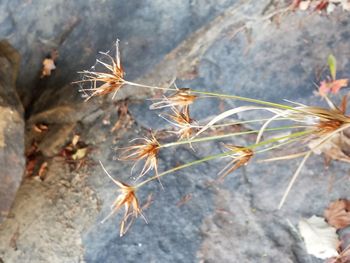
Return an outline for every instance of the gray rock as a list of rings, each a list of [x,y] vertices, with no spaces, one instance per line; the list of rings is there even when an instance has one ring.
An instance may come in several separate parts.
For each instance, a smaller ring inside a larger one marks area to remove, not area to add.
[[[25,164],[24,151],[24,131],[23,108],[16,91],[15,86],[19,64],[19,55],[15,49],[6,41],[1,41],[0,44],[0,168],[1,166],[0,175],[0,223],[5,219],[9,212],[23,177]]]
[[[133,138],[148,135],[145,129],[162,129],[169,125],[156,117],[159,111],[147,112],[149,102],[142,103],[130,102],[130,111],[136,121],[128,132],[111,134],[112,123],[105,120],[116,118],[115,108],[107,98],[94,99],[86,103],[82,102],[79,94],[68,83],[76,77],[75,71],[93,65],[96,51],[109,49],[117,34],[121,41],[123,59],[128,78],[145,84],[165,86],[176,76],[178,86],[268,100],[278,102],[287,99],[309,104],[322,104],[313,94],[314,86],[319,80],[315,73],[325,66],[328,54],[333,53],[338,59],[338,77],[347,77],[349,41],[348,13],[337,10],[328,17],[317,14],[310,16],[302,12],[280,12],[280,23],[276,24],[270,12],[275,12],[276,4],[283,8],[282,1],[223,1],[147,1],[109,2],[75,1],[64,6],[58,1],[48,1],[46,8],[39,8],[37,3],[8,2],[0,7],[11,10],[15,29],[9,23],[5,14],[0,22],[6,24],[1,34],[10,34],[10,40],[21,48],[25,61],[19,89],[22,95],[33,94],[25,103],[30,109],[28,125],[43,122],[56,127],[70,127],[77,123],[85,141],[95,145],[91,155],[95,161],[101,160],[107,169],[116,179],[131,183],[130,171],[132,164],[118,162],[115,147],[125,146]],[[154,201],[145,212],[148,224],[138,218],[125,237],[119,238],[118,225],[121,215],[115,215],[103,224],[99,224],[108,213],[119,191],[98,166],[89,166],[84,170],[68,174],[62,160],[51,159],[47,181],[26,180],[20,191],[12,212],[14,216],[0,227],[0,257],[6,262],[25,262],[29,257],[35,262],[87,262],[232,262],[322,262],[306,253],[302,240],[294,227],[303,216],[322,215],[329,202],[340,197],[348,198],[349,181],[343,176],[347,173],[347,165],[335,162],[325,171],[321,157],[316,156],[309,159],[290,194],[282,210],[275,209],[299,160],[269,164],[252,163],[227,177],[224,184],[214,184],[218,172],[230,159],[221,159],[191,167],[163,177],[164,192],[157,182],[147,185],[137,193],[141,203],[145,202],[149,193],[153,192]],[[221,143],[193,144],[195,151],[186,145],[161,151],[159,161],[160,171],[222,151]],[[220,101],[208,98],[198,100],[191,109],[194,118],[204,123],[219,112],[243,104],[238,101]],[[58,48],[61,54],[53,77],[41,81],[33,72],[39,71],[41,59],[52,48]],[[45,155],[51,156],[67,138],[59,138],[60,129],[54,129],[42,148],[53,149]],[[127,87],[118,94],[118,98],[140,99],[151,95],[149,91]],[[253,141],[251,135],[222,141],[245,146]],[[8,240],[15,236],[18,226],[17,251],[10,247]],[[240,115],[235,118],[260,118],[260,113]],[[53,14],[44,22],[34,19],[34,13],[42,18],[48,13]],[[260,158],[285,154],[283,150]],[[192,196],[188,202],[181,204],[182,198]],[[26,91],[23,84],[26,80],[30,88]]]
[[[88,68],[94,64],[97,52],[110,50],[116,38],[122,39],[123,64],[130,80],[139,76],[149,70],[191,33],[208,22],[238,0],[202,1],[187,0],[183,1],[141,1],[116,1],[110,0],[101,2],[91,1],[75,1],[71,2],[50,0],[45,2],[45,6],[35,1],[25,1],[17,0],[13,1],[3,0],[0,6],[0,37],[6,37],[20,52],[22,58],[20,77],[18,83],[19,92],[26,108],[35,113],[45,109],[38,102],[38,98],[48,93],[52,97],[57,98],[56,94],[68,83],[77,79],[76,71]],[[39,79],[42,59],[54,48],[58,50],[60,55],[57,64],[57,68],[52,77],[43,80]],[[71,86],[71,92],[65,93],[65,98],[70,98],[77,101],[80,95]],[[53,102],[46,99],[41,104],[49,105]]]

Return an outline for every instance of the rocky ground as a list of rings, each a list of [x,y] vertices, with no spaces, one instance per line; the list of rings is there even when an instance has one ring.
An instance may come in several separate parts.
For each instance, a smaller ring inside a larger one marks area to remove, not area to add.
[[[9,217],[0,226],[0,263],[24,262],[232,262],[323,262],[307,254],[296,226],[300,218],[321,214],[330,202],[340,197],[347,198],[350,184],[348,164],[333,161],[327,170],[321,156],[315,156],[309,159],[282,209],[276,209],[290,178],[300,160],[278,162],[271,164],[253,163],[229,176],[223,184],[212,184],[225,160],[213,161],[173,173],[163,178],[164,191],[156,181],[144,187],[138,195],[143,204],[152,192],[153,203],[145,210],[148,224],[139,218],[124,237],[119,237],[119,215],[113,216],[103,224],[99,223],[108,215],[118,190],[96,162],[100,159],[115,178],[130,182],[131,164],[117,161],[115,148],[126,145],[130,139],[147,134],[148,129],[161,130],[169,125],[157,116],[158,112],[147,110],[150,102],[143,100],[151,96],[147,90],[127,87],[112,101],[110,97],[95,98],[85,103],[77,89],[71,82],[80,78],[76,71],[89,68],[94,63],[97,51],[110,49],[115,39],[120,38],[123,63],[128,79],[147,84],[164,86],[176,77],[179,86],[251,97],[277,102],[287,99],[308,104],[321,104],[320,98],[314,95],[315,87],[325,69],[328,54],[333,53],[338,61],[338,76],[347,77],[350,70],[349,13],[338,8],[330,15],[286,10],[287,3],[279,1],[240,1],[236,0],[204,1],[47,1],[43,3],[28,1],[0,1],[0,38],[5,39],[19,51],[21,61],[17,84],[17,93],[0,93],[0,106],[18,113],[18,122],[1,117],[0,129],[8,131],[10,135],[0,132],[0,152],[6,159],[0,159],[1,173],[0,194],[4,193],[8,184],[5,174],[17,179],[6,201],[6,207],[0,206],[2,218]],[[160,154],[160,169],[165,170],[182,163],[221,151],[222,145],[206,143],[194,145],[196,152],[188,147],[177,147]],[[48,164],[44,176],[35,176],[39,171],[24,177],[11,210],[9,207],[26,168],[24,164],[24,146],[30,150],[34,138],[38,143],[38,158]],[[207,99],[194,104],[193,115],[198,120],[208,119],[223,110],[239,105],[236,101],[222,101]],[[89,149],[88,159],[78,168],[68,163],[61,153],[72,140],[75,134],[79,134],[81,140]],[[57,68],[50,77],[40,78],[41,60],[54,49],[58,50]],[[127,98],[130,119],[112,131],[118,117],[119,100]],[[0,59],[1,72],[15,72],[19,61]],[[0,82],[1,90],[13,90],[12,77]],[[48,130],[35,131],[34,125],[45,124]],[[2,146],[2,134],[12,145]],[[252,137],[242,137],[240,142],[252,141]],[[26,122],[26,142],[22,140]],[[8,57],[0,51],[2,59]],[[13,154],[5,149],[15,149]],[[3,109],[0,114],[8,116]],[[18,125],[12,129],[8,124]]]

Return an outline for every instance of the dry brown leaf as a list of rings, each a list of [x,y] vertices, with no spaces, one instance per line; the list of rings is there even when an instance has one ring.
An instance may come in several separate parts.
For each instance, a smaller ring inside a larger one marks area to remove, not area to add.
[[[45,58],[42,63],[43,67],[42,69],[41,78],[45,78],[43,77],[49,76],[51,75],[51,71],[56,69],[55,63],[53,59],[51,58]]]
[[[41,165],[39,170],[38,173],[39,178],[43,180],[45,177],[45,175],[47,171],[48,164],[47,162],[43,162]]]
[[[40,78],[43,78],[51,75],[52,70],[55,70],[56,68],[55,61],[57,60],[58,56],[58,52],[57,50],[53,50],[49,53],[51,54],[43,60],[42,65],[43,65],[42,72]]]
[[[345,199],[339,199],[339,200],[332,202],[326,210],[325,209],[324,215],[328,223],[337,229],[343,228],[350,225],[350,201],[349,201]]]
[[[347,87],[348,85],[348,79],[337,79],[339,80],[326,81],[322,81],[319,88],[318,93],[319,95],[323,97],[327,95],[330,92],[334,94],[337,94],[341,88]]]
[[[324,142],[320,143],[322,140],[322,138],[317,139],[313,140],[308,144],[309,148],[314,152],[312,153],[318,154],[318,155],[323,153],[325,156],[331,160],[338,160],[346,162],[350,162],[350,139],[346,134],[336,133],[329,139]]]
[[[38,124],[33,126],[33,130],[38,133],[40,133],[44,132],[48,130],[48,126],[43,124]]]

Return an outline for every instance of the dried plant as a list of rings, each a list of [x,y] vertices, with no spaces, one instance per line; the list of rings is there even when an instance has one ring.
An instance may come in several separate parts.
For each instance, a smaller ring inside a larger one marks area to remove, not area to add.
[[[195,124],[194,120],[190,117],[189,110],[189,108],[186,108],[181,111],[180,111],[174,107],[172,107],[172,114],[168,114],[160,115],[162,117],[170,123],[174,125],[177,129],[175,132],[179,137],[180,140],[185,139],[189,140],[191,136],[195,134],[195,133],[198,129],[199,126]]]
[[[233,160],[227,164],[219,173],[220,177],[219,180],[222,181],[226,176],[242,166],[247,164],[254,154],[254,152],[250,149],[240,146],[231,145],[225,144],[224,146],[233,153],[228,156]]]
[[[152,133],[151,138],[144,137],[146,138],[137,138],[132,141],[140,141],[141,143],[129,146],[125,148],[122,148],[122,152],[119,157],[120,160],[127,161],[134,161],[135,163],[133,169],[139,161],[144,161],[143,167],[139,175],[141,177],[150,171],[154,169],[156,176],[158,173],[157,167],[158,165],[158,153],[160,145],[158,141]]]
[[[124,205],[125,211],[121,224],[121,235],[126,232],[134,218],[142,215],[135,193],[137,189],[154,180],[179,170],[208,161],[221,158],[229,158],[233,159],[219,172],[220,180],[224,180],[230,173],[251,162],[253,157],[258,160],[266,152],[293,144],[292,153],[268,159],[260,159],[266,162],[289,159],[302,158],[285,191],[278,207],[281,208],[308,158],[313,154],[323,153],[327,155],[330,145],[334,146],[336,138],[342,135],[350,126],[350,117],[346,115],[346,95],[339,107],[335,106],[327,96],[328,92],[336,93],[347,84],[347,79],[336,80],[336,67],[335,58],[330,56],[328,61],[331,74],[332,87],[329,82],[321,84],[319,92],[330,107],[309,106],[293,102],[282,104],[233,95],[215,93],[185,88],[179,88],[174,84],[175,88],[151,86],[130,82],[124,79],[124,72],[121,66],[118,45],[117,41],[116,48],[116,57],[112,58],[108,53],[102,53],[110,59],[110,64],[98,61],[108,72],[83,71],[84,79],[78,83],[88,83],[92,84],[91,92],[88,98],[113,92],[116,93],[125,83],[137,87],[164,91],[164,95],[149,107],[153,110],[170,110],[172,113],[166,112],[159,115],[176,127],[176,131],[169,131],[178,134],[179,140],[165,143],[158,141],[154,135],[133,140],[133,145],[121,149],[119,160],[135,162],[131,171],[142,161],[143,165],[137,179],[142,177],[147,173],[154,170],[154,175],[148,177],[137,184],[128,185],[113,179],[103,167],[107,174],[119,188],[121,193],[112,206],[112,215]],[[158,172],[158,158],[159,152],[171,147],[176,147],[180,145],[190,145],[210,141],[222,142],[223,139],[232,138],[244,135],[255,135],[256,139],[254,143],[243,147],[228,143],[224,144],[226,150],[218,154],[210,155],[194,161],[182,164],[165,171]],[[205,125],[200,125],[195,122],[190,115],[190,109],[197,99],[207,97],[242,101],[249,104],[224,111],[216,116]],[[246,123],[254,123],[260,125],[259,129],[239,131],[238,132],[209,135],[206,130],[231,125],[242,125]],[[265,113],[264,118],[231,122],[227,120],[239,114],[243,114],[248,111],[256,111]],[[339,155],[336,159],[350,161],[349,157]],[[289,122],[287,126],[278,125],[281,120]],[[287,132],[287,135],[280,136],[277,132]],[[272,128],[268,128],[272,124],[276,125]],[[165,95],[171,90],[171,95]],[[270,136],[266,139],[264,138],[266,134]]]
[[[101,161],[100,162],[101,166],[104,171],[107,175],[119,188],[120,194],[114,202],[111,207],[111,212],[102,222],[102,223],[106,221],[109,217],[116,213],[124,206],[125,210],[124,215],[121,221],[120,226],[120,236],[123,236],[127,231],[133,222],[133,220],[139,216],[143,217],[147,224],[147,221],[143,214],[136,196],[136,188],[133,187],[114,179],[108,172],[103,165]]]
[[[113,98],[121,87],[125,84],[124,75],[124,71],[121,64],[119,48],[119,41],[116,41],[115,48],[116,46],[115,57],[113,57],[107,53],[99,52],[110,61],[108,63],[101,60],[97,60],[95,66],[90,70],[85,70],[77,73],[83,74],[83,79],[73,83],[89,84],[88,88],[85,88],[83,85],[81,90],[87,98],[86,97],[86,101],[95,96],[105,95],[114,92]],[[102,71],[95,71],[96,66],[102,66]]]
[[[196,100],[197,96],[192,94],[190,89],[186,88],[182,88],[178,89],[176,86],[176,92],[168,96],[164,96],[160,101],[153,103],[150,107],[150,109],[154,110],[155,109],[160,109],[168,107],[178,107],[185,112],[188,110],[188,106],[190,105]]]

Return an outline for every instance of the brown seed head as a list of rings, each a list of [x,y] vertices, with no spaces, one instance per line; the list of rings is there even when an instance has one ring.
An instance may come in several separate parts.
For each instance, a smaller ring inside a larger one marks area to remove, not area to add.
[[[123,206],[125,210],[124,215],[120,223],[120,236],[123,236],[131,226],[135,218],[139,216],[143,217],[146,223],[148,222],[143,215],[138,201],[136,195],[136,189],[131,186],[121,182],[113,178],[107,171],[104,167],[100,161],[102,167],[105,172],[109,177],[119,188],[120,193],[117,198],[113,203],[111,207],[111,213],[101,222],[103,223],[109,218],[116,213],[117,213]]]
[[[220,181],[224,179],[226,176],[242,166],[247,164],[252,157],[253,157],[254,153],[252,150],[245,147],[225,144],[225,146],[228,150],[232,151],[231,157],[233,158],[232,161],[227,164],[219,173],[220,177],[219,178]]]
[[[327,120],[323,121],[320,121],[318,125],[317,126],[318,130],[319,130],[318,134],[321,135],[327,134],[336,130],[340,128],[344,123],[344,122],[337,120]]]
[[[124,77],[124,71],[121,65],[118,41],[116,43],[116,57],[114,58],[107,53],[100,53],[104,56],[111,62],[107,63],[100,60],[97,60],[97,64],[103,68],[101,71],[93,71],[85,70],[79,73],[83,74],[83,79],[73,83],[89,83],[91,87],[87,88],[82,88],[82,92],[87,96],[87,100],[94,96],[105,95],[114,92],[114,96],[119,90],[125,82]]]
[[[197,129],[193,124],[193,119],[191,119],[188,108],[184,109],[181,112],[175,108],[172,108],[173,114],[167,114],[170,120],[170,123],[174,124],[175,126],[179,128],[176,134],[178,134],[180,139],[190,139],[190,138],[197,130]]]
[[[154,103],[150,106],[150,109],[159,109],[169,107],[177,107],[186,109],[189,105],[193,103],[197,97],[196,95],[191,94],[191,90],[187,88],[180,88],[174,93],[169,96],[164,96],[164,97],[161,101]]]
[[[144,160],[144,165],[139,175],[139,177],[154,169],[157,175],[157,167],[158,163],[157,158],[160,144],[153,134],[151,138],[140,138],[135,140],[143,141],[142,143],[134,145],[124,148],[124,150],[121,154],[119,158],[120,160],[129,161],[136,161],[135,166],[139,160],[140,161]]]

